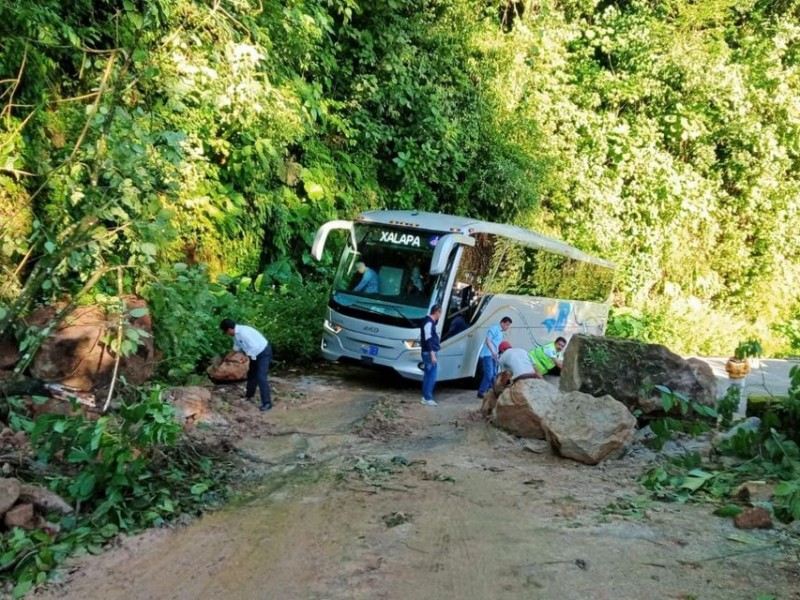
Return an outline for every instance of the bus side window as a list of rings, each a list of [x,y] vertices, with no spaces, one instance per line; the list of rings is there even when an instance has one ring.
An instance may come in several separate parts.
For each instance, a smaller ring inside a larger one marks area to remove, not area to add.
[[[461,296],[459,310],[462,311],[469,309],[472,303],[473,295],[473,287],[470,285],[468,285],[461,290]]]

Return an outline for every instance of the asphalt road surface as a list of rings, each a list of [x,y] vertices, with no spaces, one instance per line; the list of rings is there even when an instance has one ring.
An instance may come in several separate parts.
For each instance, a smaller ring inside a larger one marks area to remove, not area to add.
[[[745,396],[752,396],[769,395],[786,396],[790,383],[790,371],[793,366],[800,366],[799,360],[761,359],[758,366],[752,368],[750,373],[745,379]],[[725,370],[726,358],[714,358],[702,357],[712,368],[717,378],[718,384],[718,396],[724,395],[731,382]]]

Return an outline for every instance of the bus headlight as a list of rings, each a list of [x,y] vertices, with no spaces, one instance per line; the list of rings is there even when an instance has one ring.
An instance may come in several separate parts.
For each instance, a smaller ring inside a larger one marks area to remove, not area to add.
[[[338,324],[330,322],[329,320],[325,319],[324,324],[324,328],[331,331],[336,334],[337,334],[342,330],[342,326]]]
[[[417,349],[421,347],[420,342],[419,340],[405,340],[404,343],[407,349]]]

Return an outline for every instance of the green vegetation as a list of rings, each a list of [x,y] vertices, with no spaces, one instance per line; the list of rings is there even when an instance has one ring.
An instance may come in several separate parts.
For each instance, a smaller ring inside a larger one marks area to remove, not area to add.
[[[71,554],[96,553],[120,532],[133,533],[150,526],[159,526],[183,514],[198,514],[205,508],[226,499],[228,472],[233,464],[218,452],[190,444],[178,437],[182,427],[173,420],[173,409],[160,401],[158,389],[135,401],[125,403],[117,413],[105,415],[93,420],[79,414],[72,416],[46,414],[33,421],[25,417],[22,403],[12,398],[10,405],[12,428],[28,432],[38,460],[33,467],[20,467],[15,474],[19,479],[41,481],[76,508],[75,513],[64,516],[52,515],[43,528],[27,531],[17,527],[0,537],[0,567],[15,583],[13,597],[21,597],[34,585],[44,582],[49,572]]]
[[[673,432],[682,432],[694,436],[710,430],[707,420],[718,418],[717,410],[694,401],[681,392],[674,391],[662,385],[655,385],[655,389],[659,391],[662,401],[662,409],[667,416],[663,419],[653,420],[649,424],[654,436],[654,446],[660,450],[664,443],[672,438]]]
[[[493,3],[482,0],[378,0],[291,0],[268,3],[199,3],[188,0],[4,1],[0,3],[0,72],[0,197],[1,231],[0,334],[24,335],[18,319],[38,303],[96,293],[139,292],[172,263],[206,264],[208,276],[252,277],[271,272],[306,283],[325,279],[326,267],[313,264],[307,252],[315,228],[326,219],[378,207],[438,210],[526,224],[618,262],[617,320],[609,330],[664,344],[681,353],[726,353],[744,333],[760,337],[768,354],[796,352],[797,341],[800,214],[795,209],[800,183],[800,115],[796,106],[800,36],[797,0],[775,3],[730,1],[597,3],[572,1]],[[164,355],[172,370],[187,371],[186,356]]]
[[[530,226],[619,264],[610,334],[665,344],[678,353],[727,354],[741,338],[758,338],[770,356],[800,351],[800,107],[800,4],[799,0],[614,1],[550,0],[541,3],[474,0],[306,0],[202,2],[191,0],[0,0],[0,251],[0,339],[16,337],[23,355],[16,369],[23,372],[52,324],[36,329],[24,321],[33,309],[58,302],[56,321],[77,304],[100,304],[119,319],[109,343],[118,354],[134,353],[143,333],[129,322],[145,313],[126,310],[125,295],[138,294],[149,302],[161,380],[181,384],[202,371],[211,357],[229,347],[216,324],[225,315],[265,331],[282,363],[315,359],[333,257],[316,264],[308,254],[314,231],[323,221],[374,208],[411,208],[447,212]],[[151,524],[188,505],[179,500],[166,504],[162,487],[193,499],[217,488],[204,463],[184,464],[165,409],[152,398],[90,423],[73,417],[28,421],[19,398],[10,398],[8,424],[31,431],[43,460],[53,461],[61,447],[84,449],[46,482],[82,507],[74,524],[64,524],[59,535],[13,532],[2,538],[4,573],[13,573],[23,591],[69,551],[98,543],[93,536]],[[767,429],[756,438],[730,443],[791,464],[792,444]],[[131,453],[134,447],[162,467],[152,473]],[[778,417],[796,431],[792,404]],[[684,415],[694,409],[678,397]],[[122,481],[136,472],[143,480]]]
[[[760,357],[762,353],[762,348],[760,342],[755,339],[749,339],[739,343],[734,352],[734,357],[738,360],[745,360],[749,358],[753,358]]]
[[[736,466],[726,466],[717,455],[705,460],[695,453],[674,459],[668,463],[651,469],[643,478],[643,483],[659,499],[677,501],[706,501],[720,505],[715,514],[722,516],[734,516],[740,509],[735,493],[739,485],[747,481],[760,480],[774,484],[774,492],[770,501],[762,503],[777,518],[784,522],[800,519],[800,368],[793,366],[788,397],[780,404],[767,410],[757,431],[742,426],[723,439],[715,446],[720,456],[737,458]]]

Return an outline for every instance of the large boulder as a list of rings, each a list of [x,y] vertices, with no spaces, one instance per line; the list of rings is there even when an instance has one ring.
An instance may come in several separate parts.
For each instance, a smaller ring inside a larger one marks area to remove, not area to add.
[[[637,420],[622,403],[607,395],[598,398],[579,392],[570,392],[562,395],[548,410],[542,421],[545,436],[551,447],[560,455],[587,464],[594,465],[606,458],[618,457],[633,438]]]
[[[31,369],[34,376],[47,382],[57,382],[81,390],[101,390],[108,387],[112,377],[116,356],[106,343],[107,337],[115,335],[116,317],[110,317],[98,306],[77,307],[67,315],[45,339],[34,359]],[[124,376],[128,383],[139,386],[152,378],[157,358],[153,343],[151,318],[149,313],[141,317],[130,319],[130,326],[146,331],[149,336],[141,338],[136,353],[121,358],[118,376]],[[33,312],[27,320],[29,324],[46,328],[57,311],[57,307],[46,307]],[[142,299],[130,297],[126,299],[126,309],[146,308],[146,302]]]
[[[496,426],[518,436],[541,439],[545,439],[545,429],[542,422],[559,401],[560,394],[557,388],[551,384],[541,379],[524,379],[516,382],[506,389],[498,396],[492,412],[491,422]]]
[[[234,351],[229,351],[222,357],[215,357],[212,361],[211,365],[207,368],[207,374],[213,381],[224,382],[242,381],[246,379],[249,367],[249,357],[242,352]]]
[[[578,391],[597,397],[610,395],[631,409],[639,409],[646,413],[661,411],[660,392],[653,387],[657,385],[665,386],[703,405],[716,406],[716,382],[709,366],[698,359],[686,360],[661,345],[597,336],[579,334],[572,337],[565,352],[560,384],[560,389],[565,392]]]

